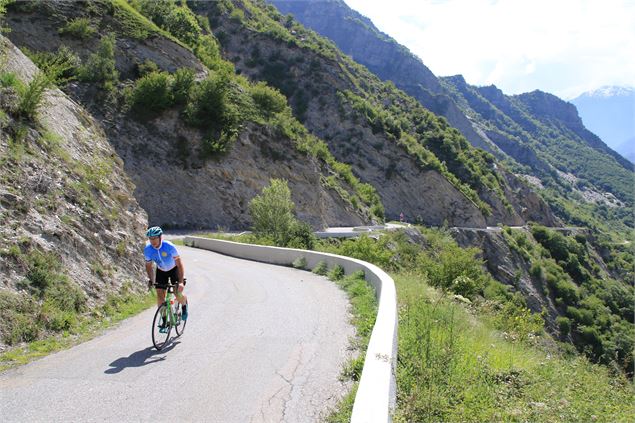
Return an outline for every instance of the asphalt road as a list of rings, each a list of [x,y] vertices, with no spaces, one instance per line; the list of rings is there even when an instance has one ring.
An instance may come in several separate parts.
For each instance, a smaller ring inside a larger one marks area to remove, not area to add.
[[[149,333],[154,310],[148,310],[124,322],[95,339],[21,367],[0,374],[0,417],[1,422],[102,421],[130,422],[134,421],[261,422],[317,422],[347,389],[337,379],[348,356],[349,337],[355,333],[349,323],[348,304],[344,293],[326,279],[304,271],[236,259],[201,250],[179,247],[184,261],[188,283],[186,289],[191,304],[189,321],[184,335],[160,352],[154,350]]]

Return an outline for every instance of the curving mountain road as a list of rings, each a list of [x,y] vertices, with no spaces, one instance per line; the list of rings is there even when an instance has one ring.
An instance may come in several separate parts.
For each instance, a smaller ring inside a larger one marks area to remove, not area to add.
[[[0,375],[0,408],[3,422],[62,421],[118,421],[293,422],[315,422],[334,405],[345,389],[338,377],[348,353],[349,337],[355,334],[348,321],[348,304],[344,293],[326,279],[304,271],[236,259],[201,250],[179,247],[186,267],[187,290],[192,306],[185,334],[159,353],[151,347],[150,324],[154,310],[147,310],[93,340]]]

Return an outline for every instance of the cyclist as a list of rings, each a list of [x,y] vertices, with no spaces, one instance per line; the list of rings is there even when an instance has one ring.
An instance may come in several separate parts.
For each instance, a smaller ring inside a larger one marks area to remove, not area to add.
[[[187,297],[182,293],[184,289],[184,267],[176,247],[170,242],[162,239],[163,230],[159,227],[155,226],[149,228],[146,233],[150,243],[144,247],[144,254],[146,262],[146,270],[149,278],[148,285],[150,288],[156,283],[157,301],[157,305],[161,306],[165,300],[168,281],[172,284],[178,284],[178,289],[176,294],[177,300],[182,306],[182,319],[186,321],[188,316],[187,303]],[[156,263],[156,273],[154,272],[153,263]]]

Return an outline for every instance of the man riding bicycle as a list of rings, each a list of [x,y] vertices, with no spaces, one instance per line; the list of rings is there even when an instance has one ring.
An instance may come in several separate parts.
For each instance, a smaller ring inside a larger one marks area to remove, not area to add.
[[[146,262],[146,270],[149,278],[148,283],[149,288],[156,284],[157,300],[157,305],[161,306],[165,300],[166,291],[169,283],[178,285],[176,296],[178,301],[182,306],[182,320],[187,320],[188,313],[187,308],[187,297],[182,294],[184,287],[184,267],[176,247],[169,241],[162,240],[163,231],[160,227],[154,226],[147,230],[146,235],[150,242],[144,247],[144,254]],[[153,263],[156,263],[156,273],[154,272]]]

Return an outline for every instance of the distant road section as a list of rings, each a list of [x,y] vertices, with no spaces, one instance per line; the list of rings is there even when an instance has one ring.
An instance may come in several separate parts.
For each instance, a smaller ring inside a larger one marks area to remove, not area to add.
[[[348,303],[344,293],[328,280],[305,271],[236,259],[201,250],[179,247],[185,262],[188,294],[192,305],[185,335],[159,353],[153,349],[150,337],[150,325],[154,310],[146,311],[99,337],[69,350],[57,353],[25,366],[0,374],[0,404],[2,422],[103,421],[121,422],[138,421],[277,422],[312,422],[320,420],[347,388],[337,379],[348,354],[349,337],[355,334],[349,322]]]

